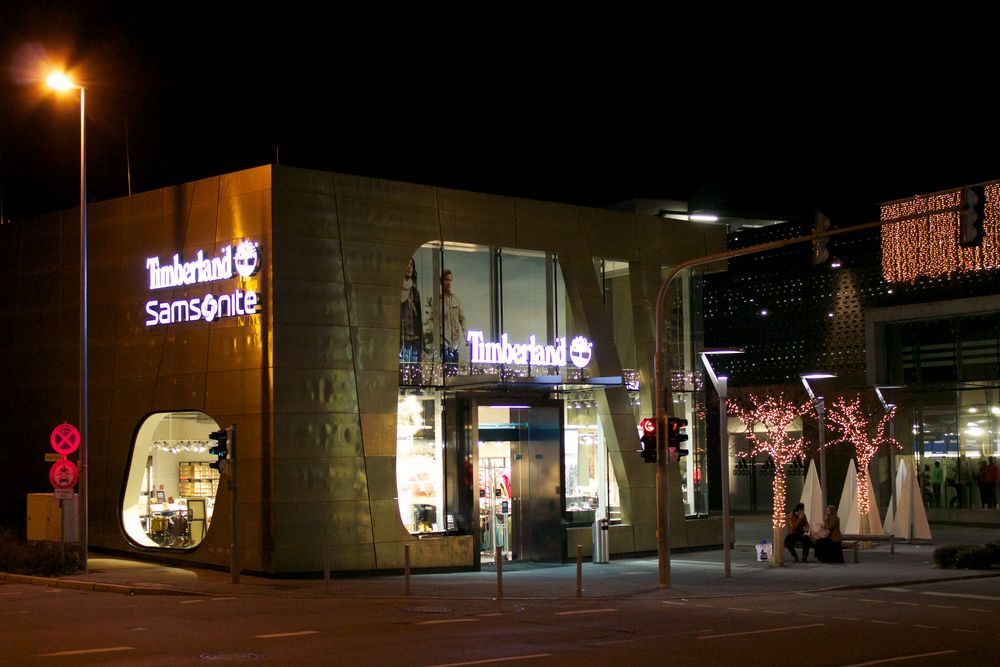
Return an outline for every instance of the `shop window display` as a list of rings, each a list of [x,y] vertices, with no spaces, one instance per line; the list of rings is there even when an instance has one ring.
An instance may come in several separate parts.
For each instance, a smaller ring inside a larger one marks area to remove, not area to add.
[[[201,412],[188,411],[153,414],[146,418],[138,430],[132,451],[121,510],[122,525],[128,540],[138,547],[191,549],[199,545],[210,528],[219,482],[219,472],[208,465],[217,459],[208,452],[212,444],[208,435],[220,428],[216,422]]]
[[[411,390],[401,390],[398,402],[397,425],[397,485],[400,516],[405,527],[412,533],[431,533],[445,530],[444,519],[443,439],[441,431],[441,398],[435,391]]]

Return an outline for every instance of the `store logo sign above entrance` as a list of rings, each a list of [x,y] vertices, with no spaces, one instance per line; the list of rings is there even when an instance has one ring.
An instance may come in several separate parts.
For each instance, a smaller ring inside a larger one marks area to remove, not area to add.
[[[159,257],[147,257],[145,265],[148,273],[148,286],[151,291],[169,288],[179,288],[237,278],[250,278],[258,272],[262,263],[259,244],[248,239],[223,248],[215,257],[208,257],[203,250],[198,250],[193,260],[183,262],[179,253],[175,253],[170,261],[162,264]],[[147,326],[191,322],[203,320],[209,322],[225,317],[257,314],[259,310],[259,296],[254,290],[243,290],[238,287],[230,292],[217,295],[209,291],[202,296],[164,301],[154,299],[146,302]]]
[[[510,343],[506,333],[502,334],[499,341],[486,341],[482,331],[467,331],[467,338],[471,351],[471,362],[481,364],[500,364],[563,367],[567,366],[567,346],[565,337],[557,338],[553,344],[539,344],[533,334],[525,343]],[[577,368],[581,369],[587,366],[591,360],[593,344],[584,336],[576,336],[570,344],[568,357],[570,363]]]

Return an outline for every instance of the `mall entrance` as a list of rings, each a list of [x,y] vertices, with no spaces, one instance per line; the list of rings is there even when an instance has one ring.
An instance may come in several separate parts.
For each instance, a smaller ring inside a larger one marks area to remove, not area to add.
[[[498,557],[511,561],[561,562],[565,553],[565,534],[562,523],[565,501],[562,485],[564,460],[562,439],[563,425],[563,405],[561,400],[478,396],[468,396],[457,399],[466,403],[467,411],[473,422],[466,431],[470,439],[468,450],[472,455],[473,477],[473,511],[478,520],[475,525],[481,563],[493,563]]]

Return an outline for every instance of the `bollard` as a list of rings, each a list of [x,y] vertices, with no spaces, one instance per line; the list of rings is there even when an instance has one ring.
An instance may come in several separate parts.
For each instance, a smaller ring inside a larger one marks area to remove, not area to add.
[[[495,551],[495,558],[497,573],[497,590],[496,599],[500,601],[503,597],[502,573],[503,571],[503,553],[501,547],[497,547]]]
[[[582,546],[578,544],[576,547],[576,576],[577,574],[576,583],[576,597],[582,597]]]
[[[410,571],[410,544],[404,544],[404,568],[405,596],[411,596]]]
[[[324,594],[329,594],[330,566],[330,545],[326,545],[324,548]]]

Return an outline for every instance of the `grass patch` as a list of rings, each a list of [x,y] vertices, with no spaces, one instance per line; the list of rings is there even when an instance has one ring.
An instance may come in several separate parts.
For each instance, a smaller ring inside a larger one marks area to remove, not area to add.
[[[57,576],[75,573],[81,568],[82,560],[78,543],[66,544],[64,556],[60,557],[60,547],[59,543],[43,542],[29,542],[6,530],[0,530],[0,571],[10,573],[43,576]]]

